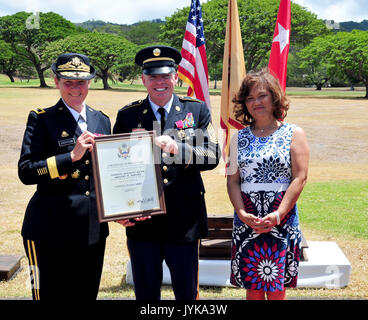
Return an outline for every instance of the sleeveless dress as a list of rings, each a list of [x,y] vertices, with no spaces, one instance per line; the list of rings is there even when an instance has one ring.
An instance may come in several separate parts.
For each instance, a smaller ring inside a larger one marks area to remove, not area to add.
[[[301,234],[299,226],[297,207],[296,206],[282,219],[280,224],[272,228],[270,232],[261,234],[254,232],[252,228],[243,223],[235,212],[233,224],[231,270],[230,283],[241,288],[270,291],[282,290],[286,287],[296,287],[301,246]],[[285,122],[272,135],[260,138],[253,135],[249,127],[243,129],[238,132],[238,168],[240,172],[241,186],[241,193],[244,203],[246,212],[262,218],[272,212],[277,210],[291,181],[291,166],[290,151],[291,139],[296,126]]]

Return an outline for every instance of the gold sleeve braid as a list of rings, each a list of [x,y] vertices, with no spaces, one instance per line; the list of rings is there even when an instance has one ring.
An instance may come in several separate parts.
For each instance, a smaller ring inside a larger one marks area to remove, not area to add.
[[[51,179],[54,179],[59,177],[59,174],[57,168],[56,161],[56,157],[54,156],[47,159],[47,164],[48,170],[50,174]]]

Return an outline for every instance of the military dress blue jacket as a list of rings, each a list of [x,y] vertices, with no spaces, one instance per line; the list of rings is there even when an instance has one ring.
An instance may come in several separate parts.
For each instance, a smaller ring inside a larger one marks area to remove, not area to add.
[[[177,142],[179,149],[179,155],[167,154],[161,150],[161,170],[167,214],[153,216],[148,220],[138,222],[133,226],[126,228],[127,237],[132,239],[154,241],[183,242],[194,241],[207,236],[208,232],[205,199],[205,190],[200,171],[213,169],[218,165],[221,153],[213,126],[211,122],[211,115],[205,103],[191,98],[180,98],[174,94],[172,105],[165,124],[164,134],[171,136]],[[112,133],[128,133],[137,129],[150,131],[158,128],[156,119],[148,98],[134,102],[120,109]]]
[[[108,236],[108,228],[107,223],[99,224],[97,211],[93,173],[91,162],[91,154],[87,151],[81,160],[72,163],[70,153],[74,147],[77,139],[82,133],[76,121],[61,99],[56,105],[48,108],[32,110],[29,114],[22,145],[20,158],[18,164],[18,174],[21,181],[27,185],[37,184],[37,188],[26,209],[22,230],[22,235],[25,239],[46,241],[59,244],[69,242],[83,244],[93,244]],[[87,130],[95,134],[111,134],[111,129],[110,119],[103,113],[86,106]]]

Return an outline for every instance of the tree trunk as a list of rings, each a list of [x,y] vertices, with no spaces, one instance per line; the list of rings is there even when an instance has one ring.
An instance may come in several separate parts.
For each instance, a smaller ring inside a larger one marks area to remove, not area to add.
[[[368,99],[368,83],[366,83],[366,93],[365,98]]]
[[[12,83],[16,82],[15,81],[13,77],[12,73],[8,72],[6,74],[9,78]]]
[[[104,90],[108,89],[112,89],[111,88],[108,83],[108,78],[107,74],[105,75],[104,73],[102,78],[103,84],[103,88]]]
[[[316,84],[316,90],[321,90],[322,88],[322,84]]]
[[[40,82],[40,86],[41,88],[45,88],[49,86],[46,83],[42,68],[41,67],[40,65],[36,64],[34,65],[38,75]]]

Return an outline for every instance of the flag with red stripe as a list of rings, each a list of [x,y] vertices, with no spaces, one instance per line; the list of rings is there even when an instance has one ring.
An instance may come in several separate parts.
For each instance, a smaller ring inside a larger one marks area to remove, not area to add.
[[[181,51],[182,59],[178,67],[179,78],[181,79],[189,85],[188,91],[188,95],[205,102],[210,110],[210,103],[208,85],[208,71],[203,24],[201,6],[199,0],[192,0],[184,37]]]
[[[278,78],[281,86],[284,92],[286,88],[287,70],[287,63],[289,50],[290,26],[291,17],[290,14],[290,0],[281,0],[280,3],[274,34],[271,51],[268,68],[271,74]]]

